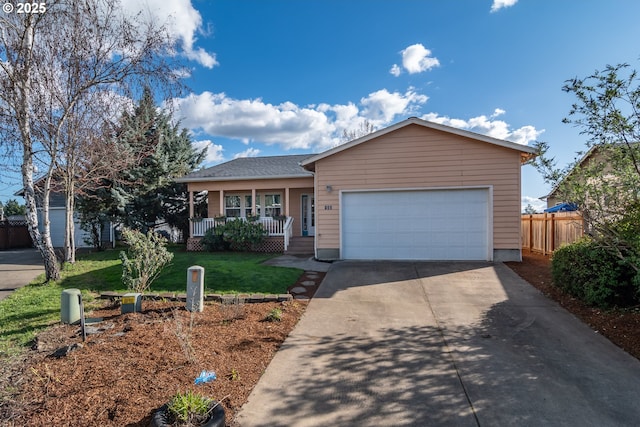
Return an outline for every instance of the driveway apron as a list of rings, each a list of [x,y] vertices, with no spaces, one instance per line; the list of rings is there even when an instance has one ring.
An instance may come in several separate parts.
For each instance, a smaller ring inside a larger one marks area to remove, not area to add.
[[[332,266],[301,320],[277,353],[237,417],[239,426],[539,426],[628,426],[640,424],[640,406],[636,403],[640,392],[640,363],[583,324],[521,279],[503,264],[460,262],[453,263],[391,262],[339,262]]]
[[[26,285],[33,280],[40,274],[44,272],[43,260],[39,252],[35,249],[22,249],[14,250],[0,251],[0,301],[8,296],[16,289]]]

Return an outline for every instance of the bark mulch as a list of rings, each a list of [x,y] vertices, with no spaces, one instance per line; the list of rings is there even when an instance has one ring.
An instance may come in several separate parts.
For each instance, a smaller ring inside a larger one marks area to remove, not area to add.
[[[141,313],[122,314],[118,303],[106,302],[104,307],[89,314],[91,318],[103,318],[101,322],[90,325],[87,341],[83,343],[78,325],[55,325],[41,333],[30,350],[12,361],[0,361],[0,426],[148,426],[153,412],[177,392],[192,390],[221,401],[226,413],[226,422],[230,425],[237,410],[242,406],[274,355],[301,316],[325,273],[305,272],[292,288],[304,286],[306,291],[295,296],[294,301],[250,303],[207,303],[202,313],[191,313],[185,310],[183,302],[144,301]],[[201,385],[193,383],[202,370],[214,371],[218,379]],[[276,310],[281,310],[281,321],[266,321],[268,315]]]

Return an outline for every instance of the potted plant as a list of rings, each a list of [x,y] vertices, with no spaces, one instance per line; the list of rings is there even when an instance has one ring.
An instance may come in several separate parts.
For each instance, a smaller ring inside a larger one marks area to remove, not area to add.
[[[184,393],[178,392],[171,398],[169,402],[158,409],[154,414],[151,420],[151,427],[188,426],[217,427],[224,427],[225,423],[225,412],[220,402],[205,397],[198,393],[188,391]]]

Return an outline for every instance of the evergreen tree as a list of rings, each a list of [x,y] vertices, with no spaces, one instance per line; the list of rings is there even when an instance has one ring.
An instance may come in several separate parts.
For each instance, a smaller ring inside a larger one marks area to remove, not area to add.
[[[121,173],[118,181],[111,184],[109,194],[102,198],[103,203],[110,207],[110,215],[119,222],[130,228],[146,231],[153,228],[158,220],[166,220],[171,226],[183,226],[188,223],[188,201],[185,184],[177,184],[173,180],[195,170],[204,159],[205,150],[198,152],[193,148],[187,129],[180,127],[180,123],[172,123],[172,114],[157,107],[150,89],[146,88],[142,97],[132,113],[124,112],[114,137],[119,151],[133,160],[132,165]],[[85,209],[88,218],[100,216],[91,215],[93,209]]]
[[[26,205],[20,205],[16,199],[11,199],[6,202],[3,209],[5,216],[22,215],[26,214]],[[1,202],[0,206],[2,206]]]

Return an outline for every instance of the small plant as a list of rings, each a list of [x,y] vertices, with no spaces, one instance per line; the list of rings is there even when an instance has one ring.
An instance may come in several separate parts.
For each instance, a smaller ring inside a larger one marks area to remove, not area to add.
[[[191,391],[188,391],[184,393],[177,392],[171,399],[168,405],[169,413],[173,415],[176,421],[190,425],[201,425],[208,417],[213,405],[215,404],[214,401],[199,394]]]
[[[231,381],[237,381],[239,378],[239,372],[234,368],[232,368],[230,372],[227,376],[227,378]]]
[[[191,339],[193,326],[193,311],[191,314],[191,320],[189,326],[185,327],[176,309],[172,311],[174,322],[174,327],[173,331],[184,353],[187,363],[196,364],[198,361],[196,355],[195,349],[193,348]],[[167,323],[167,325],[171,325],[171,323]]]
[[[278,308],[272,308],[274,309],[270,310],[265,319],[265,320],[270,322],[281,321],[282,317],[282,310]]]
[[[244,300],[236,295],[233,299],[229,300],[224,300],[220,307],[222,314],[224,324],[232,323],[232,321],[244,318]]]
[[[123,269],[122,276],[123,283],[134,292],[143,292],[149,290],[151,284],[158,276],[163,267],[173,259],[173,254],[166,249],[166,245],[167,241],[161,236],[151,231],[145,235],[140,231],[124,228],[121,233],[128,246],[127,251],[120,251],[120,257]]]

